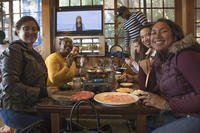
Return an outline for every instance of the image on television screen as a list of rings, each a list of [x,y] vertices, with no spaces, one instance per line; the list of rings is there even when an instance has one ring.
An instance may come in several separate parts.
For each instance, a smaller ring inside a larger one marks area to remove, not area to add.
[[[100,10],[84,10],[82,11],[61,11],[57,12],[57,32],[73,32],[90,31],[102,31],[102,11]]]

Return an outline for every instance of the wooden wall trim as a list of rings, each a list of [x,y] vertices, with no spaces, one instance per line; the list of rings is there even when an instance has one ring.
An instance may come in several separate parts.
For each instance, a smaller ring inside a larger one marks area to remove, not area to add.
[[[42,25],[43,31],[42,35],[43,41],[41,48],[44,52],[43,53],[44,58],[45,58],[51,53],[55,50],[55,45],[53,45],[55,41],[55,24],[53,23],[55,23],[54,19],[55,21],[55,10],[56,0],[42,0]]]
[[[195,1],[193,0],[182,0],[182,22],[183,30],[185,34],[195,33],[194,29],[195,21],[194,17],[195,15],[195,9],[194,11],[195,5]]]
[[[175,0],[175,22],[182,27],[182,0]]]

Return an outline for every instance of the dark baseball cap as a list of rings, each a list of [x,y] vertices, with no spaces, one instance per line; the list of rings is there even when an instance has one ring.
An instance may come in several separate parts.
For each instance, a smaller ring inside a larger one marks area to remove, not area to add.
[[[124,6],[120,6],[118,9],[118,16],[122,16],[123,12],[128,9],[128,8]]]

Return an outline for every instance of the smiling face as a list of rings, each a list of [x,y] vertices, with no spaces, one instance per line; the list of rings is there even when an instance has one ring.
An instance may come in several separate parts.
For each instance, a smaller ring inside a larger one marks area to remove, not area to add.
[[[153,47],[151,45],[151,33],[150,28],[144,28],[140,30],[140,35],[141,41],[143,44],[144,45],[149,48]]]
[[[34,45],[32,44],[37,40],[38,34],[39,29],[38,28],[35,22],[33,21],[28,21],[26,22],[19,27],[20,28],[16,30],[17,34],[19,38],[20,39],[26,43],[30,45]]]
[[[72,42],[70,39],[63,39],[62,41],[61,39],[60,46],[60,50],[59,48],[60,52],[61,54],[62,52],[62,55],[66,56],[71,52],[73,47]]]
[[[175,39],[173,38],[175,38],[172,32],[172,31],[168,25],[164,22],[157,22],[153,27],[151,31],[151,44],[153,48],[157,51],[163,51],[167,50],[169,46],[171,46]]]

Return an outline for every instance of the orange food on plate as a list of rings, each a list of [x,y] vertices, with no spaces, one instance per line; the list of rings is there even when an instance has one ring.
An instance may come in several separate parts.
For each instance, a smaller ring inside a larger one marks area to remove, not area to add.
[[[119,88],[115,90],[118,92],[125,92],[126,93],[133,92],[133,89],[124,87],[123,88]]]
[[[138,96],[137,96],[133,94],[124,93],[120,92],[104,92],[102,93],[97,94],[94,96],[94,100],[100,103],[110,106],[122,106],[131,104],[137,102],[139,100]]]
[[[90,91],[80,91],[76,93],[71,96],[70,95],[70,100],[75,101],[79,101],[80,100],[92,98],[94,95],[94,93]]]
[[[116,95],[110,94],[109,94],[105,96],[104,99],[106,102],[117,103],[128,103],[134,101],[134,98],[132,96],[128,95],[120,95],[114,94]]]

